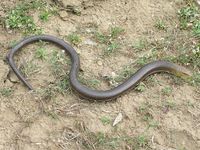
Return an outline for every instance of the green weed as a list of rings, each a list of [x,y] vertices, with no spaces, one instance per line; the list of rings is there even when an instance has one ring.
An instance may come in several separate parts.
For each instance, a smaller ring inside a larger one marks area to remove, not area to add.
[[[66,92],[67,91],[71,88],[70,87],[69,77],[64,77],[59,80],[58,81],[56,84],[57,90],[64,95]]]
[[[135,50],[139,51],[144,50],[148,47],[148,43],[146,39],[141,39],[137,40],[137,41],[133,43],[132,48]]]
[[[47,22],[52,15],[50,11],[46,10],[45,10],[41,12],[39,16],[39,17],[42,21]]]
[[[48,19],[52,16],[57,14],[57,8],[53,6],[46,5],[46,7],[45,7],[40,11],[39,18],[44,22],[46,22],[50,20]]]
[[[200,84],[200,73],[194,73],[192,79],[191,84],[195,86],[199,86]]]
[[[55,86],[51,84],[52,85],[50,85],[47,87],[43,88],[39,90],[37,90],[37,94],[40,95],[41,98],[45,100],[53,100],[51,99],[55,98],[56,94],[56,90]]]
[[[140,92],[144,92],[146,89],[146,85],[142,82],[140,82],[136,87],[135,89]]]
[[[200,21],[199,21],[195,23],[193,28],[193,32],[196,37],[200,37]]]
[[[142,66],[148,63],[150,58],[149,56],[146,56],[138,58],[136,62],[138,65]]]
[[[101,33],[97,32],[95,35],[96,38],[98,42],[103,43],[101,44],[105,44],[109,43],[109,36],[105,35]]]
[[[107,125],[111,123],[111,122],[110,118],[109,118],[105,116],[101,117],[100,119],[103,124],[103,125]]]
[[[194,23],[198,20],[199,16],[199,14],[198,7],[197,7],[194,5],[190,5],[185,7],[184,7],[181,9],[180,9],[178,13],[180,21],[180,25],[181,29],[188,29],[189,26],[190,28],[191,24],[193,27],[193,23]]]
[[[43,21],[48,21],[50,16],[53,14],[54,14],[55,10],[53,10],[53,7],[49,7],[49,6],[46,2],[37,0],[35,1],[30,1],[32,2],[25,1],[21,2],[8,12],[6,17],[5,20],[6,27],[12,29],[19,29],[25,33],[26,34],[40,34],[42,33],[42,29],[36,25],[34,21],[32,15],[31,17],[31,12],[35,10],[36,9],[40,11],[40,13],[39,18]]]
[[[50,59],[48,60],[51,66],[51,70],[53,74],[57,80],[56,81],[53,85],[53,90],[62,93],[60,94],[65,94],[70,88],[69,78],[68,73],[70,72],[67,72],[68,64],[69,66],[71,62],[70,62],[68,57],[66,56],[64,52],[59,52],[54,50],[50,55]]]
[[[12,90],[14,89],[8,88],[1,88],[0,90],[0,94],[5,97],[8,97],[12,95],[14,91]]]
[[[69,64],[70,65],[71,63],[69,59],[65,54],[64,52],[58,52],[54,50],[50,56],[49,62],[51,66],[51,69],[53,73],[56,78],[65,77],[67,73],[66,70]]]
[[[11,40],[13,41],[9,42],[9,48],[12,48],[18,43],[17,40]]]
[[[144,134],[140,134],[142,135],[139,135],[135,137],[125,136],[123,139],[129,147],[131,147],[132,150],[133,150],[148,149],[149,141],[149,140]]]
[[[119,27],[112,27],[111,30],[111,35],[110,33],[111,38],[116,38],[120,35],[125,31],[123,28]]]
[[[124,66],[123,68],[116,77],[109,77],[109,80],[112,82],[116,83],[120,83],[124,81],[126,79],[132,75],[133,75],[133,74],[135,71],[135,69],[130,66],[126,66],[128,65]]]
[[[67,38],[69,41],[71,43],[75,45],[76,45],[80,44],[82,40],[81,40],[80,36],[74,33],[70,34],[67,36]]]
[[[39,71],[40,68],[35,64],[34,65],[33,61],[28,61],[30,62],[27,62],[23,64],[20,66],[20,70],[25,77],[28,77]]]
[[[100,85],[101,81],[97,79],[94,77],[91,79],[91,76],[90,79],[85,78],[83,74],[79,74],[81,75],[78,77],[80,82],[89,87],[95,89]]]
[[[14,8],[9,11],[7,17],[5,19],[5,23],[7,28],[14,29],[18,29],[22,30],[26,33],[33,33],[37,34],[41,33],[41,29],[37,27],[33,20],[32,16],[28,15],[29,11],[37,8],[37,9],[43,6],[43,5],[44,4],[39,1],[34,1],[30,3],[27,2],[23,2],[18,5]]]
[[[95,37],[97,41],[103,44],[104,44],[105,48],[106,47],[103,52],[104,52],[104,56],[108,56],[115,52],[116,52],[117,49],[119,49],[119,44],[120,46],[119,42],[120,43],[117,38],[122,34],[125,30],[120,27],[112,27],[109,32],[105,33],[96,32]]]
[[[169,96],[172,92],[173,91],[171,87],[166,87],[161,90],[161,91],[163,95],[165,95]]]
[[[45,48],[38,48],[36,51],[35,56],[40,59],[43,60],[47,59],[47,52]]]
[[[137,137],[137,143],[140,147],[144,147],[148,145],[148,141],[146,137],[147,136],[141,135]]]
[[[190,65],[194,67],[192,68],[196,68],[200,67],[200,45],[197,45],[197,46],[193,48],[193,49],[189,51],[189,50],[184,52],[178,56],[176,57],[170,57],[172,58],[171,60],[175,62],[179,62],[180,63]]]
[[[164,106],[168,108],[174,109],[176,107],[176,103],[172,100],[168,100],[164,102]]]
[[[157,29],[162,30],[166,30],[167,28],[167,27],[164,21],[162,20],[157,20],[155,26]]]
[[[101,132],[100,132],[96,134],[96,139],[98,147],[103,147],[107,149],[116,149],[119,145],[119,141],[120,143],[119,138],[108,137],[107,135]]]
[[[109,55],[114,52],[118,49],[119,49],[119,44],[114,42],[111,42],[105,50],[104,53],[105,55]]]
[[[101,80],[96,79],[93,79],[89,80],[89,86],[94,87],[94,88],[99,86],[101,82],[99,81]]]
[[[143,134],[133,137],[128,135],[124,135],[122,136],[118,134],[117,136],[111,136],[105,133],[100,132],[96,133],[93,133],[89,132],[84,135],[85,138],[81,139],[85,142],[82,142],[84,147],[88,149],[104,149],[109,150],[122,149],[126,149],[127,146],[130,149],[135,150],[144,149],[148,149],[149,145],[149,141],[148,137]],[[88,141],[89,140],[91,141]]]

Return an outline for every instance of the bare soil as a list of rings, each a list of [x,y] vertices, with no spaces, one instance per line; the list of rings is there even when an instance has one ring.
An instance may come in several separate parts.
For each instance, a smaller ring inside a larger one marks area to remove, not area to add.
[[[85,100],[79,97],[76,93],[69,90],[65,94],[55,93],[54,98],[50,99],[42,97],[41,95],[33,92],[29,92],[25,86],[15,77],[5,60],[6,55],[10,48],[10,43],[21,39],[25,36],[19,31],[8,31],[4,28],[0,26],[0,43],[1,47],[0,62],[0,87],[9,88],[13,88],[13,93],[9,96],[0,96],[0,149],[5,150],[76,150],[92,149],[96,150],[109,149],[129,150],[134,149],[175,150],[200,150],[200,110],[199,95],[196,88],[184,82],[176,84],[173,76],[166,74],[159,74],[152,76],[153,81],[144,81],[146,87],[143,92],[139,92],[132,90],[119,98],[110,102],[106,102],[98,103]],[[149,49],[135,53],[129,46],[139,39],[147,37],[149,41],[162,40],[162,38],[168,35],[168,32],[160,31],[155,28],[155,23],[158,18],[166,21],[169,30],[173,28],[178,22],[177,11],[185,4],[180,0],[82,0],[81,1],[60,1],[60,5],[64,6],[69,5],[74,5],[82,11],[80,16],[67,12],[65,15],[61,10],[60,15],[52,16],[48,22],[41,22],[38,18],[38,11],[33,12],[32,14],[37,25],[43,28],[44,33],[54,35],[61,38],[69,34],[74,32],[78,33],[81,37],[82,42],[78,45],[72,45],[80,55],[82,73],[86,81],[97,77],[101,82],[97,89],[107,89],[112,88],[100,77],[104,74],[108,75],[119,73],[123,67],[132,63],[140,56],[148,55]],[[102,49],[101,44],[95,42],[94,38],[91,33],[98,27],[98,32],[107,33],[111,26],[119,26],[126,30],[120,37],[120,49],[114,54],[108,57],[101,57]],[[30,75],[28,78],[34,87],[38,89],[49,87],[51,83],[57,81],[53,75],[48,61],[44,61],[34,58],[34,62],[39,67],[39,71]],[[33,59],[37,44],[33,44],[24,48],[16,57],[19,66],[24,63]],[[17,0],[8,1],[4,0],[0,2],[0,16],[5,16],[3,9],[11,8],[20,2]],[[133,138],[143,136],[149,141],[143,146],[141,142],[131,143],[122,140],[122,137]],[[122,113],[122,121],[113,128],[112,123],[119,113]],[[59,48],[51,44],[46,44],[45,48],[50,52],[55,49],[61,52]],[[162,92],[167,86],[173,90],[170,94],[166,95]],[[99,133],[105,134],[105,142],[99,142]],[[70,68],[70,64],[65,65],[67,74]],[[101,120],[106,117],[108,120],[108,124]],[[145,120],[144,117],[151,117],[150,122]],[[88,44],[88,39],[96,44]],[[138,147],[133,146],[140,143]],[[110,140],[118,137],[117,140]],[[145,109],[141,113],[141,108]]]

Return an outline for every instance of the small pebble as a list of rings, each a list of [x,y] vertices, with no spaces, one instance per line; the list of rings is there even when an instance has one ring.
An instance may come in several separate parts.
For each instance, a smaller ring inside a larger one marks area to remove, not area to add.
[[[18,82],[19,82],[19,80],[16,75],[12,72],[10,74],[10,81],[15,83]]]
[[[97,64],[100,66],[101,66],[103,65],[102,61],[99,60],[98,62],[97,60]]]
[[[98,45],[97,44],[97,43],[89,39],[88,39],[84,41],[84,44],[94,46]]]
[[[196,0],[198,5],[200,5],[200,0]]]
[[[63,11],[59,11],[59,15],[61,18],[62,19],[65,21],[67,20],[69,15],[68,14],[66,11],[62,10]]]
[[[113,78],[117,76],[115,72],[111,72],[111,75]]]

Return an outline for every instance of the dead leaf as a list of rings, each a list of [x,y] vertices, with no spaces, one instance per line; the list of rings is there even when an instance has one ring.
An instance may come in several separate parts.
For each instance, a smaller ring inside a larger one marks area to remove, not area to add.
[[[122,113],[119,113],[115,119],[113,123],[113,126],[115,126],[120,122],[122,121],[123,117]]]

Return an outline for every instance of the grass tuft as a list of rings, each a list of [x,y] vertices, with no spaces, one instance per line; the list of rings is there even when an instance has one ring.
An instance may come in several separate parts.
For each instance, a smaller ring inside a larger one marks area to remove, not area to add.
[[[155,26],[157,29],[162,30],[166,30],[167,28],[167,27],[164,21],[162,20],[157,20]]]
[[[36,51],[35,56],[40,59],[43,60],[47,59],[47,53],[46,49],[42,48],[38,48]]]
[[[76,45],[80,44],[82,40],[81,40],[80,36],[75,33],[71,33],[73,34],[69,34],[67,37],[67,38],[69,41],[71,43],[75,45]]]
[[[22,30],[26,33],[41,33],[41,29],[37,27],[35,23],[34,22],[33,17],[29,15],[29,12],[32,10],[37,8],[38,9],[42,7],[43,7],[44,3],[43,3],[39,1],[34,1],[30,3],[26,2],[23,2],[18,5],[9,11],[6,18],[5,19],[5,23],[7,28],[14,29],[18,29]]]
[[[8,97],[12,95],[14,91],[12,90],[14,89],[8,88],[1,88],[0,90],[0,94],[5,97]]]
[[[103,52],[104,54],[102,55],[106,56],[109,56],[114,53],[115,53],[117,49],[119,49],[120,42],[118,38],[119,38],[119,37],[125,30],[123,28],[119,27],[111,27],[109,31],[110,32],[104,33],[96,32],[95,37],[97,41],[98,42],[102,44],[103,44],[104,48]]]

